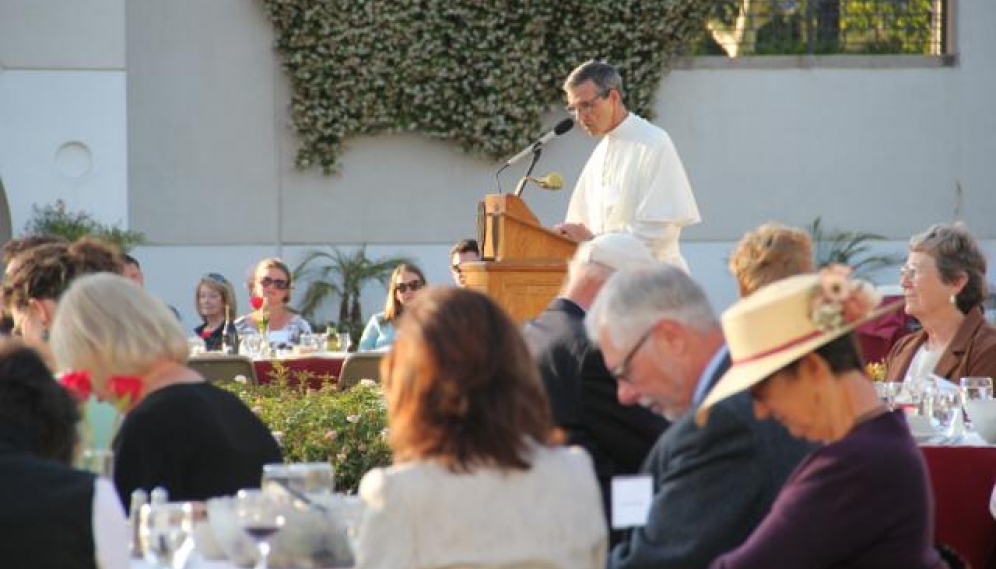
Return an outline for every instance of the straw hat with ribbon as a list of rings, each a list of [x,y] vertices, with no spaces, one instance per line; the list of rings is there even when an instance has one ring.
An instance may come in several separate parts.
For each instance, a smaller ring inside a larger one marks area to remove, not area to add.
[[[697,411],[696,420],[699,425],[704,424],[713,405],[762,381],[785,366],[854,329],[858,326],[900,306],[902,302],[880,307],[881,295],[867,282],[850,278],[851,268],[838,265],[823,269],[819,273],[793,276],[764,287],[730,307],[722,316],[722,327],[730,351],[731,367],[711,390]]]

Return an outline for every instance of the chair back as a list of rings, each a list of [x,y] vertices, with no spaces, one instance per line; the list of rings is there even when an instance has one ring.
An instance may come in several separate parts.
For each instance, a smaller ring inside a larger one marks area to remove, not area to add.
[[[190,358],[187,365],[202,375],[207,381],[224,383],[234,381],[236,377],[241,376],[251,385],[256,385],[258,381],[252,360],[244,356],[207,352]]]
[[[358,383],[362,379],[370,379],[376,382],[380,382],[380,364],[385,352],[356,352],[354,353],[349,353],[344,360],[338,381],[339,390],[346,390]]]

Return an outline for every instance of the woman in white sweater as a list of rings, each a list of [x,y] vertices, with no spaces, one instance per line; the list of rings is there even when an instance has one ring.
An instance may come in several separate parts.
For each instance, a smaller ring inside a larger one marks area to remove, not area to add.
[[[598,489],[590,458],[579,448],[558,448],[547,443],[552,432],[544,390],[517,328],[504,312],[488,297],[466,289],[428,288],[408,308],[399,323],[397,341],[382,365],[395,465],[367,473],[359,489],[367,510],[360,530],[357,568],[426,569],[443,567],[584,569],[604,567],[607,537]]]

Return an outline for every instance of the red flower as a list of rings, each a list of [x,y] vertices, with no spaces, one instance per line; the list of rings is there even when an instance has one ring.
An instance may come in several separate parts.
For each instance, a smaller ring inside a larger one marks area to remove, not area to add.
[[[108,387],[114,398],[115,405],[119,410],[124,411],[130,409],[138,400],[141,394],[143,387],[143,383],[139,377],[131,376],[113,376],[108,381]]]
[[[200,337],[205,340],[209,339],[214,331],[204,328],[200,334]]]
[[[259,296],[252,296],[250,299],[250,304],[254,310],[258,310],[262,308],[264,304],[264,298]]]
[[[89,399],[92,391],[92,386],[90,373],[86,371],[71,371],[62,375],[58,381],[73,397],[78,402],[83,402]]]

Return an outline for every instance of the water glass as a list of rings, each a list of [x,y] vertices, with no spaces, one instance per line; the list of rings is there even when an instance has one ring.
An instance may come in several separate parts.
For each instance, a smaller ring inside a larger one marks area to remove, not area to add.
[[[174,503],[146,504],[141,507],[139,514],[139,545],[145,561],[157,568],[168,569],[183,569],[187,564],[195,548],[193,537],[194,514],[192,504],[184,502]]]
[[[249,334],[242,336],[240,352],[252,358],[258,358],[264,355],[265,352],[266,340],[262,335],[256,334]]]
[[[330,463],[314,462],[312,463],[277,463],[264,465],[262,477],[262,489],[267,489],[269,485],[274,484],[287,488],[294,492],[302,493],[307,495],[322,494],[327,495],[332,493],[334,489],[334,472]]]
[[[100,449],[88,448],[83,451],[80,460],[80,467],[81,469],[109,479],[113,479],[114,451],[109,449]]]
[[[191,336],[187,338],[188,352],[188,356],[196,356],[205,352],[206,351],[205,342],[201,337],[197,336]]]
[[[965,402],[970,400],[981,399],[993,399],[993,380],[989,377],[975,376],[977,377],[962,377],[959,382],[962,408],[964,409]],[[964,415],[965,424],[971,428],[971,423],[966,411]]]
[[[351,337],[348,332],[338,333],[339,347],[339,351],[346,352],[350,351],[353,345]]]

